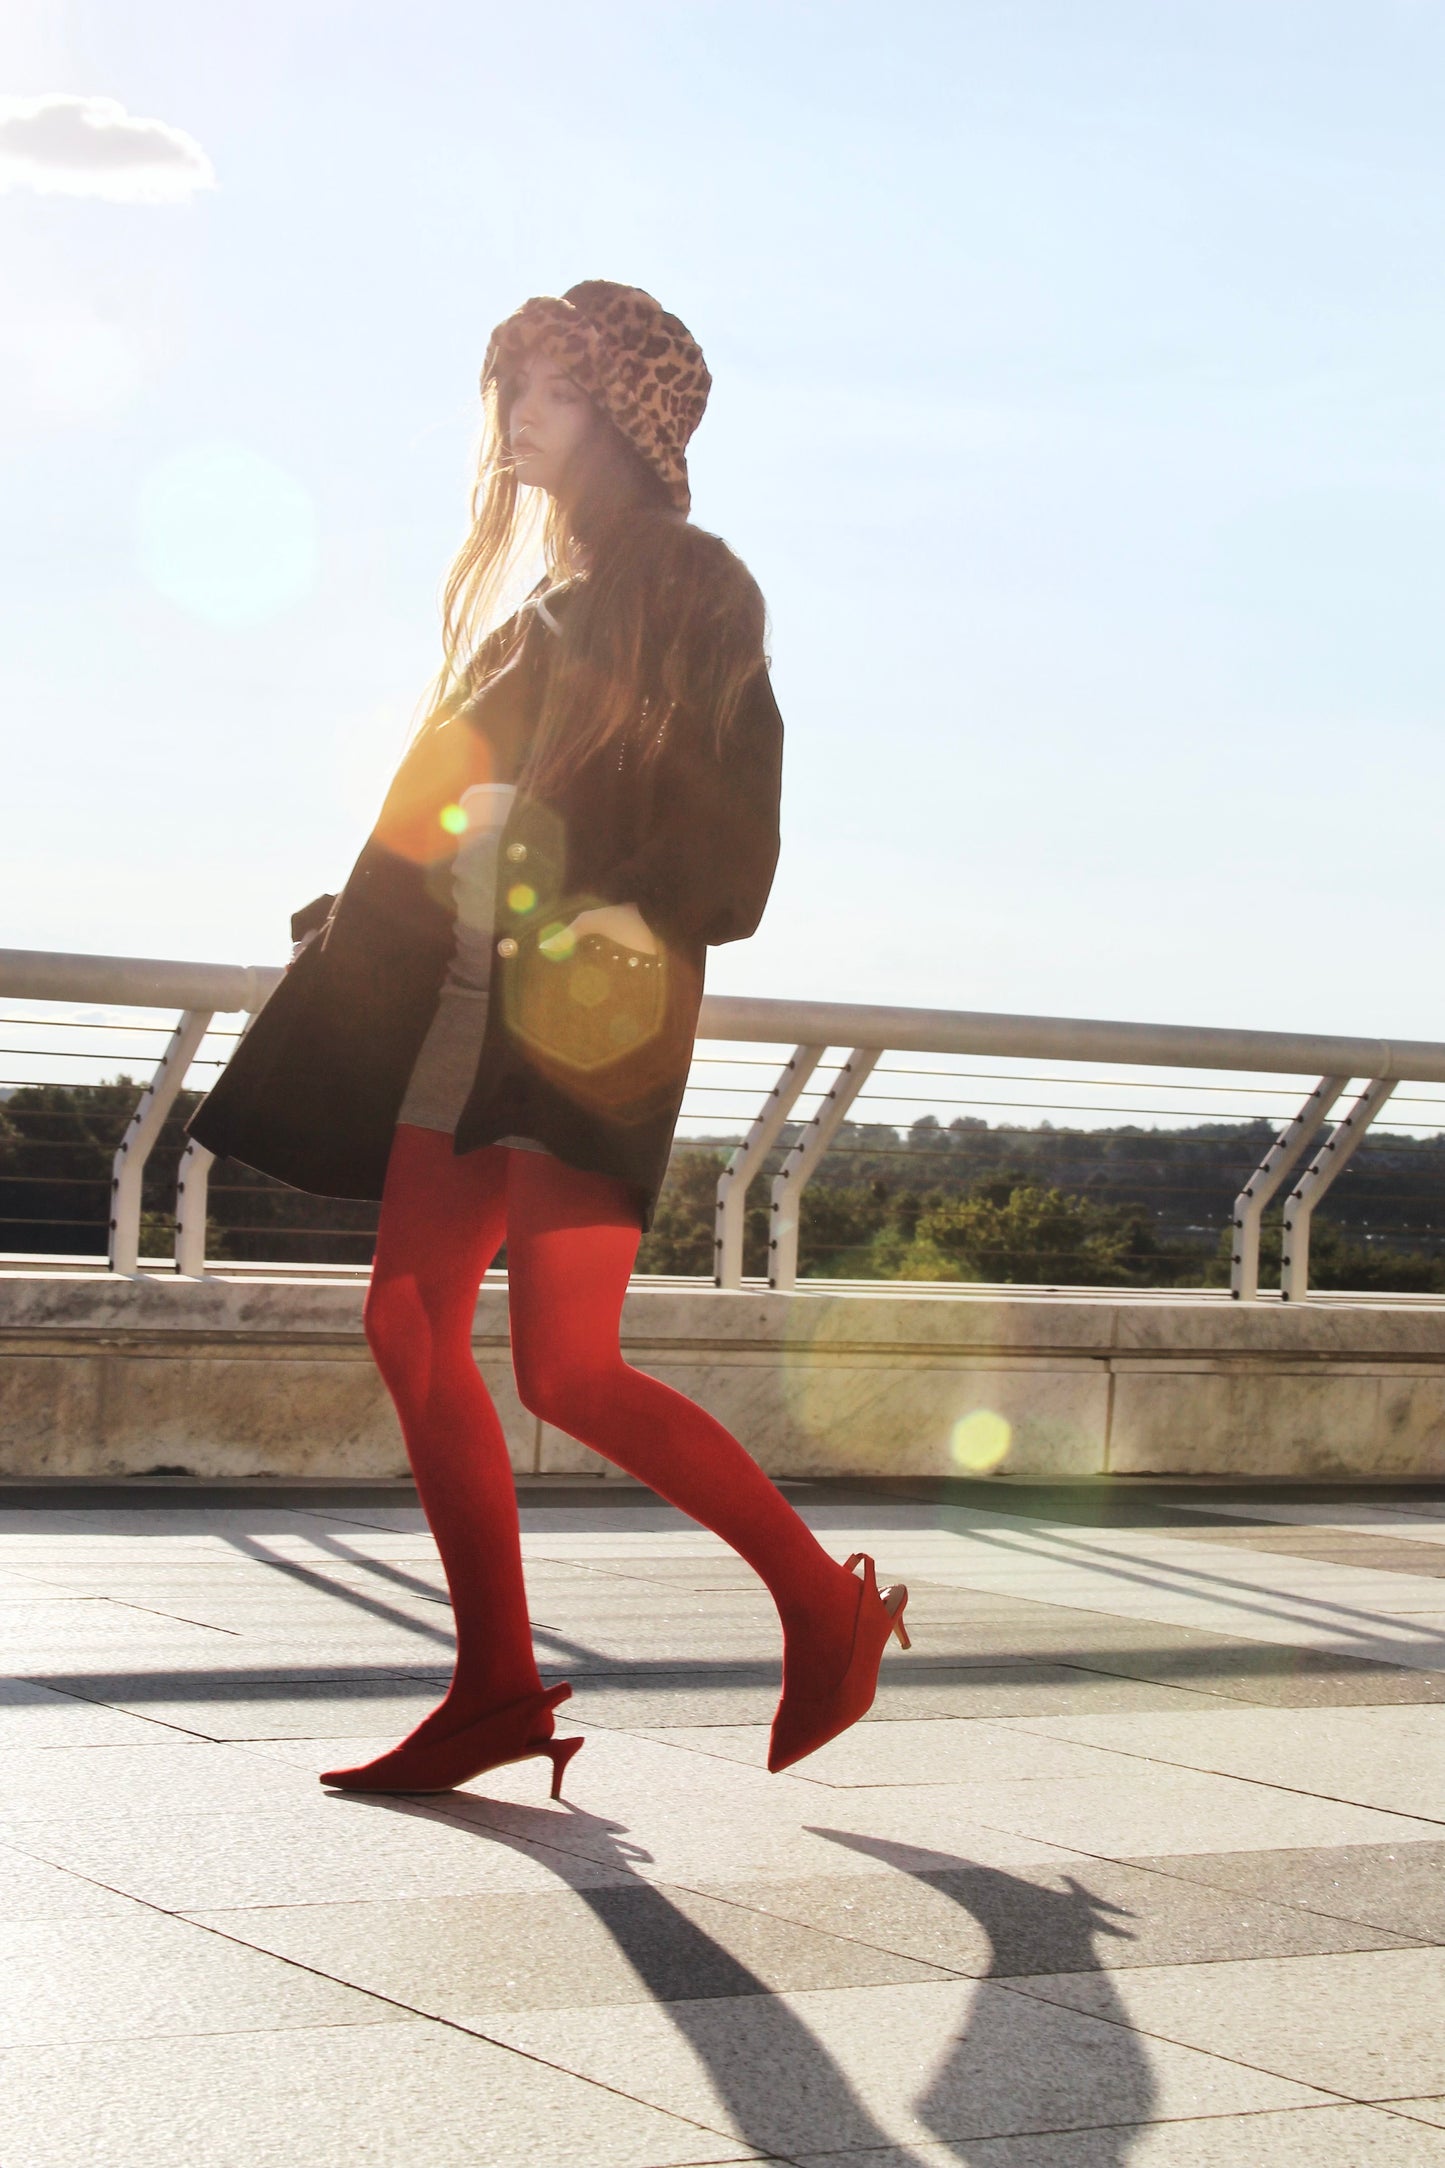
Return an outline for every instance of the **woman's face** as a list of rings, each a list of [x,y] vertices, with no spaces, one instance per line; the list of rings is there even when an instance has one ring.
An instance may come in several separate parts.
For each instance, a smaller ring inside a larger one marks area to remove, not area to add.
[[[521,365],[507,417],[507,440],[517,480],[525,486],[539,487],[555,494],[574,452],[593,427],[596,410],[573,378],[540,353]]]

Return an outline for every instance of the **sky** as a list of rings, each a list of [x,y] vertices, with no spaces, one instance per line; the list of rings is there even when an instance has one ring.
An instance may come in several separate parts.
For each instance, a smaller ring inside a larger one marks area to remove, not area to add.
[[[437,661],[438,589],[464,529],[487,331],[525,297],[598,275],[644,286],[690,325],[716,381],[692,454],[695,516],[747,559],[769,599],[774,683],[787,725],[783,860],[762,932],[711,957],[715,992],[1440,1038],[1438,833],[1445,796],[1445,130],[1445,0],[900,0],[888,10],[847,0],[551,0],[547,7],[249,0],[245,9],[7,1],[0,15],[0,695],[0,945],[260,963],[285,960],[290,911],[346,878]]]

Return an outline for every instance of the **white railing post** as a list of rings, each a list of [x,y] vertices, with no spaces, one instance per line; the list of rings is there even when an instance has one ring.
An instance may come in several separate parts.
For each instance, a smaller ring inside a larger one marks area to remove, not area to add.
[[[138,1270],[143,1176],[147,1160],[212,1019],[211,1010],[187,1010],[182,1014],[159,1065],[144,1091],[113,1159],[108,1266],[113,1273],[133,1277]]]
[[[198,1278],[205,1276],[209,1176],[216,1157],[194,1139],[187,1143],[178,1164],[175,1215],[175,1254],[177,1275]],[[260,1012],[257,1008],[249,1013],[237,1037],[237,1046],[246,1037]]]
[[[782,1132],[791,1111],[826,1050],[825,1046],[797,1046],[778,1078],[742,1144],[733,1153],[717,1184],[715,1218],[715,1285],[735,1289],[741,1287],[746,1203],[749,1185]]]
[[[1280,1130],[1272,1146],[1234,1203],[1231,1269],[1231,1295],[1234,1300],[1257,1300],[1262,1215],[1303,1151],[1317,1135],[1349,1080],[1344,1077],[1323,1077],[1313,1089],[1298,1113]]]
[[[803,1192],[857,1096],[880,1060],[883,1048],[856,1048],[847,1058],[831,1088],[772,1183],[769,1249],[769,1286],[775,1290],[790,1291],[796,1285],[801,1200]]]
[[[1284,1210],[1281,1297],[1283,1301],[1303,1300],[1308,1293],[1311,1222],[1314,1210],[1359,1147],[1369,1126],[1396,1088],[1396,1079],[1376,1079],[1367,1085],[1346,1117],[1339,1123],[1286,1201]]]
[[[175,1216],[175,1257],[177,1274],[198,1279],[204,1276],[206,1267],[206,1235],[209,1173],[215,1156],[196,1141],[190,1140],[182,1153],[178,1170]]]

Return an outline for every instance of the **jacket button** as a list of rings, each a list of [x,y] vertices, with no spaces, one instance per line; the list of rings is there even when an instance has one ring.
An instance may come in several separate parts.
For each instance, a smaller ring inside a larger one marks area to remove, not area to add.
[[[505,960],[517,956],[519,944],[514,938],[507,936],[497,941],[497,954]]]
[[[515,842],[508,846],[505,855],[510,862],[521,863],[525,861],[528,854],[526,844]]]

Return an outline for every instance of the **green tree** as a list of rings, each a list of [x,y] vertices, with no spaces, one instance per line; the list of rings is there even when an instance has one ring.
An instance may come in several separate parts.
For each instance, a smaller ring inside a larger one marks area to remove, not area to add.
[[[1389,1242],[1351,1239],[1347,1231],[1332,1221],[1317,1220],[1311,1230],[1309,1282],[1312,1290],[1324,1291],[1411,1293],[1445,1293],[1445,1259]],[[1278,1217],[1266,1221],[1261,1232],[1259,1277],[1261,1288],[1278,1287],[1281,1269],[1282,1227]],[[1205,1277],[1207,1284],[1221,1286],[1229,1283],[1232,1252],[1232,1230],[1225,1229]]]
[[[1011,1283],[1053,1281],[1076,1285],[1137,1285],[1158,1253],[1151,1225],[1141,1211],[1102,1205],[1057,1188],[1001,1181],[985,1184],[969,1194],[939,1196],[924,1205],[911,1241],[891,1244],[885,1235],[877,1247],[877,1261],[889,1277]]]
[[[638,1250],[638,1272],[711,1278],[715,1268],[715,1209],[717,1181],[730,1156],[730,1150],[706,1146],[683,1145],[675,1152],[659,1196],[653,1224]],[[765,1216],[755,1206],[746,1219],[744,1254],[745,1269],[754,1275],[762,1272],[766,1246]]]

